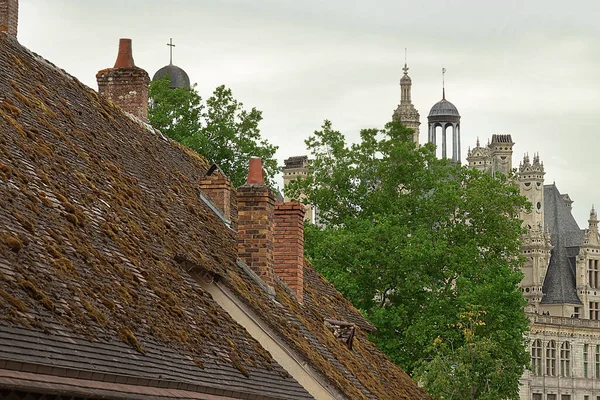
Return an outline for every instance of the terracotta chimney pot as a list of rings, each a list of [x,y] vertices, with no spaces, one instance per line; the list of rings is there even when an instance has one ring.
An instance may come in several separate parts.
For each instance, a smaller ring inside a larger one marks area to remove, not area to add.
[[[261,158],[251,158],[249,164],[249,169],[247,181],[247,184],[264,184],[264,175],[262,167],[262,162]]]
[[[118,56],[114,66],[114,68],[131,68],[135,67],[132,52],[132,40],[125,38],[121,38],[119,42],[119,47]]]

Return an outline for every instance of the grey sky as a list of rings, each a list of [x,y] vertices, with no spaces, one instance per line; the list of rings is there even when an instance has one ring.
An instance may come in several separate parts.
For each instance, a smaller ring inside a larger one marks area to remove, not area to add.
[[[510,133],[515,141],[516,167],[524,152],[538,152],[546,167],[546,183],[556,182],[559,189],[575,200],[574,213],[581,226],[586,226],[592,202],[600,206],[600,172],[596,166],[600,139],[599,123],[594,123],[600,105],[600,1],[475,0],[363,1],[266,0],[262,1],[146,0],[20,0],[19,38],[22,43],[97,90],[94,73],[115,63],[119,37],[132,37],[135,62],[151,74],[169,62],[167,43],[171,36],[176,44],[173,62],[186,70],[205,98],[220,83],[232,88],[234,95],[248,107],[254,106],[263,111],[262,134],[279,147],[278,159],[305,153],[304,139],[328,119],[351,139],[357,138],[360,128],[381,126],[389,120],[400,99],[399,81],[404,61],[404,48],[408,47],[408,60],[413,86],[413,101],[421,115],[421,142],[426,141],[426,117],[432,105],[441,98],[441,68],[446,67],[446,94],[461,112],[462,157],[479,136],[483,142],[494,133]]]

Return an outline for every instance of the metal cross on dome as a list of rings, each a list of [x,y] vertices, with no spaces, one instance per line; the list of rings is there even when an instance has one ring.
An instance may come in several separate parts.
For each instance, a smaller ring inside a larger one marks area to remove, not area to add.
[[[170,42],[166,45],[170,47],[170,64],[172,64],[173,47],[177,46],[173,43],[172,37],[171,39],[170,37]]]

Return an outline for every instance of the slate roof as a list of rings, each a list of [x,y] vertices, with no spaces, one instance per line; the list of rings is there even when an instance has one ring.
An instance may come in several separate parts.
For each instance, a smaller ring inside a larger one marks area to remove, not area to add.
[[[234,234],[201,199],[198,182],[210,166],[204,158],[162,136],[53,65],[19,45],[16,40],[0,32],[0,228],[0,371],[22,369],[22,373],[55,376],[63,380],[113,382],[125,379],[130,387],[172,388],[171,398],[195,397],[188,393],[209,393],[249,399],[306,399],[312,397],[239,325],[197,284],[196,277],[207,272],[214,274],[267,323],[280,337],[343,395],[351,399],[421,399],[427,397],[402,370],[376,349],[366,336],[373,327],[309,265],[305,266],[305,306],[298,304],[280,281],[276,287],[276,296],[273,300],[236,263]],[[357,330],[351,351],[324,326],[324,318],[356,323]],[[18,378],[3,371],[0,385]],[[52,379],[45,378],[44,385],[52,385]]]
[[[558,304],[562,303],[573,304],[582,304],[577,294],[576,287],[576,268],[575,259],[579,251],[579,247],[583,242],[584,231],[580,229],[556,186],[557,185],[544,185],[544,216],[546,228],[550,233],[552,247],[550,260],[543,286],[543,295],[542,304]]]
[[[444,116],[461,117],[456,107],[456,106],[444,98],[433,105],[428,116],[429,117],[440,117]]]
[[[157,71],[154,75],[152,79],[153,81],[161,79],[166,75],[168,75],[170,80],[170,88],[190,88],[190,80],[188,74],[181,68],[172,64],[170,64],[164,67],[163,67]]]

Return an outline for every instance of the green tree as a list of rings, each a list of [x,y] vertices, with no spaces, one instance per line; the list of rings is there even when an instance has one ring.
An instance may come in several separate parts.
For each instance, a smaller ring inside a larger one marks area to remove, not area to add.
[[[434,145],[415,146],[411,139],[411,131],[395,121],[387,124],[384,129],[366,129],[361,131],[359,144],[347,145],[344,136],[327,122],[306,141],[312,157],[310,176],[285,187],[289,196],[317,205],[320,225],[306,225],[306,252],[315,267],[327,277],[378,328],[372,338],[392,359],[423,382],[431,394],[440,398],[472,398],[455,395],[455,385],[463,385],[463,381],[455,381],[439,373],[442,359],[466,365],[470,350],[485,351],[494,357],[482,356],[482,363],[487,363],[481,378],[488,383],[477,390],[477,398],[518,398],[518,378],[529,361],[524,342],[529,323],[523,311],[525,302],[517,285],[522,278],[520,249],[521,223],[518,217],[520,209],[529,206],[512,181],[501,175],[497,177],[436,159]],[[468,311],[481,315],[474,348],[459,325]],[[452,345],[433,346],[439,342]]]
[[[205,156],[210,161],[216,163],[231,180],[236,187],[245,184],[248,162],[251,157],[262,157],[266,178],[270,183],[278,171],[277,162],[274,158],[277,147],[261,137],[258,125],[262,119],[262,112],[253,107],[249,112],[233,96],[231,90],[223,86],[217,87],[211,96],[204,102],[199,95],[195,84],[191,89],[183,88],[170,89],[168,75],[162,79],[151,82],[149,89],[150,104],[149,109],[149,118],[151,125],[173,139]]]

